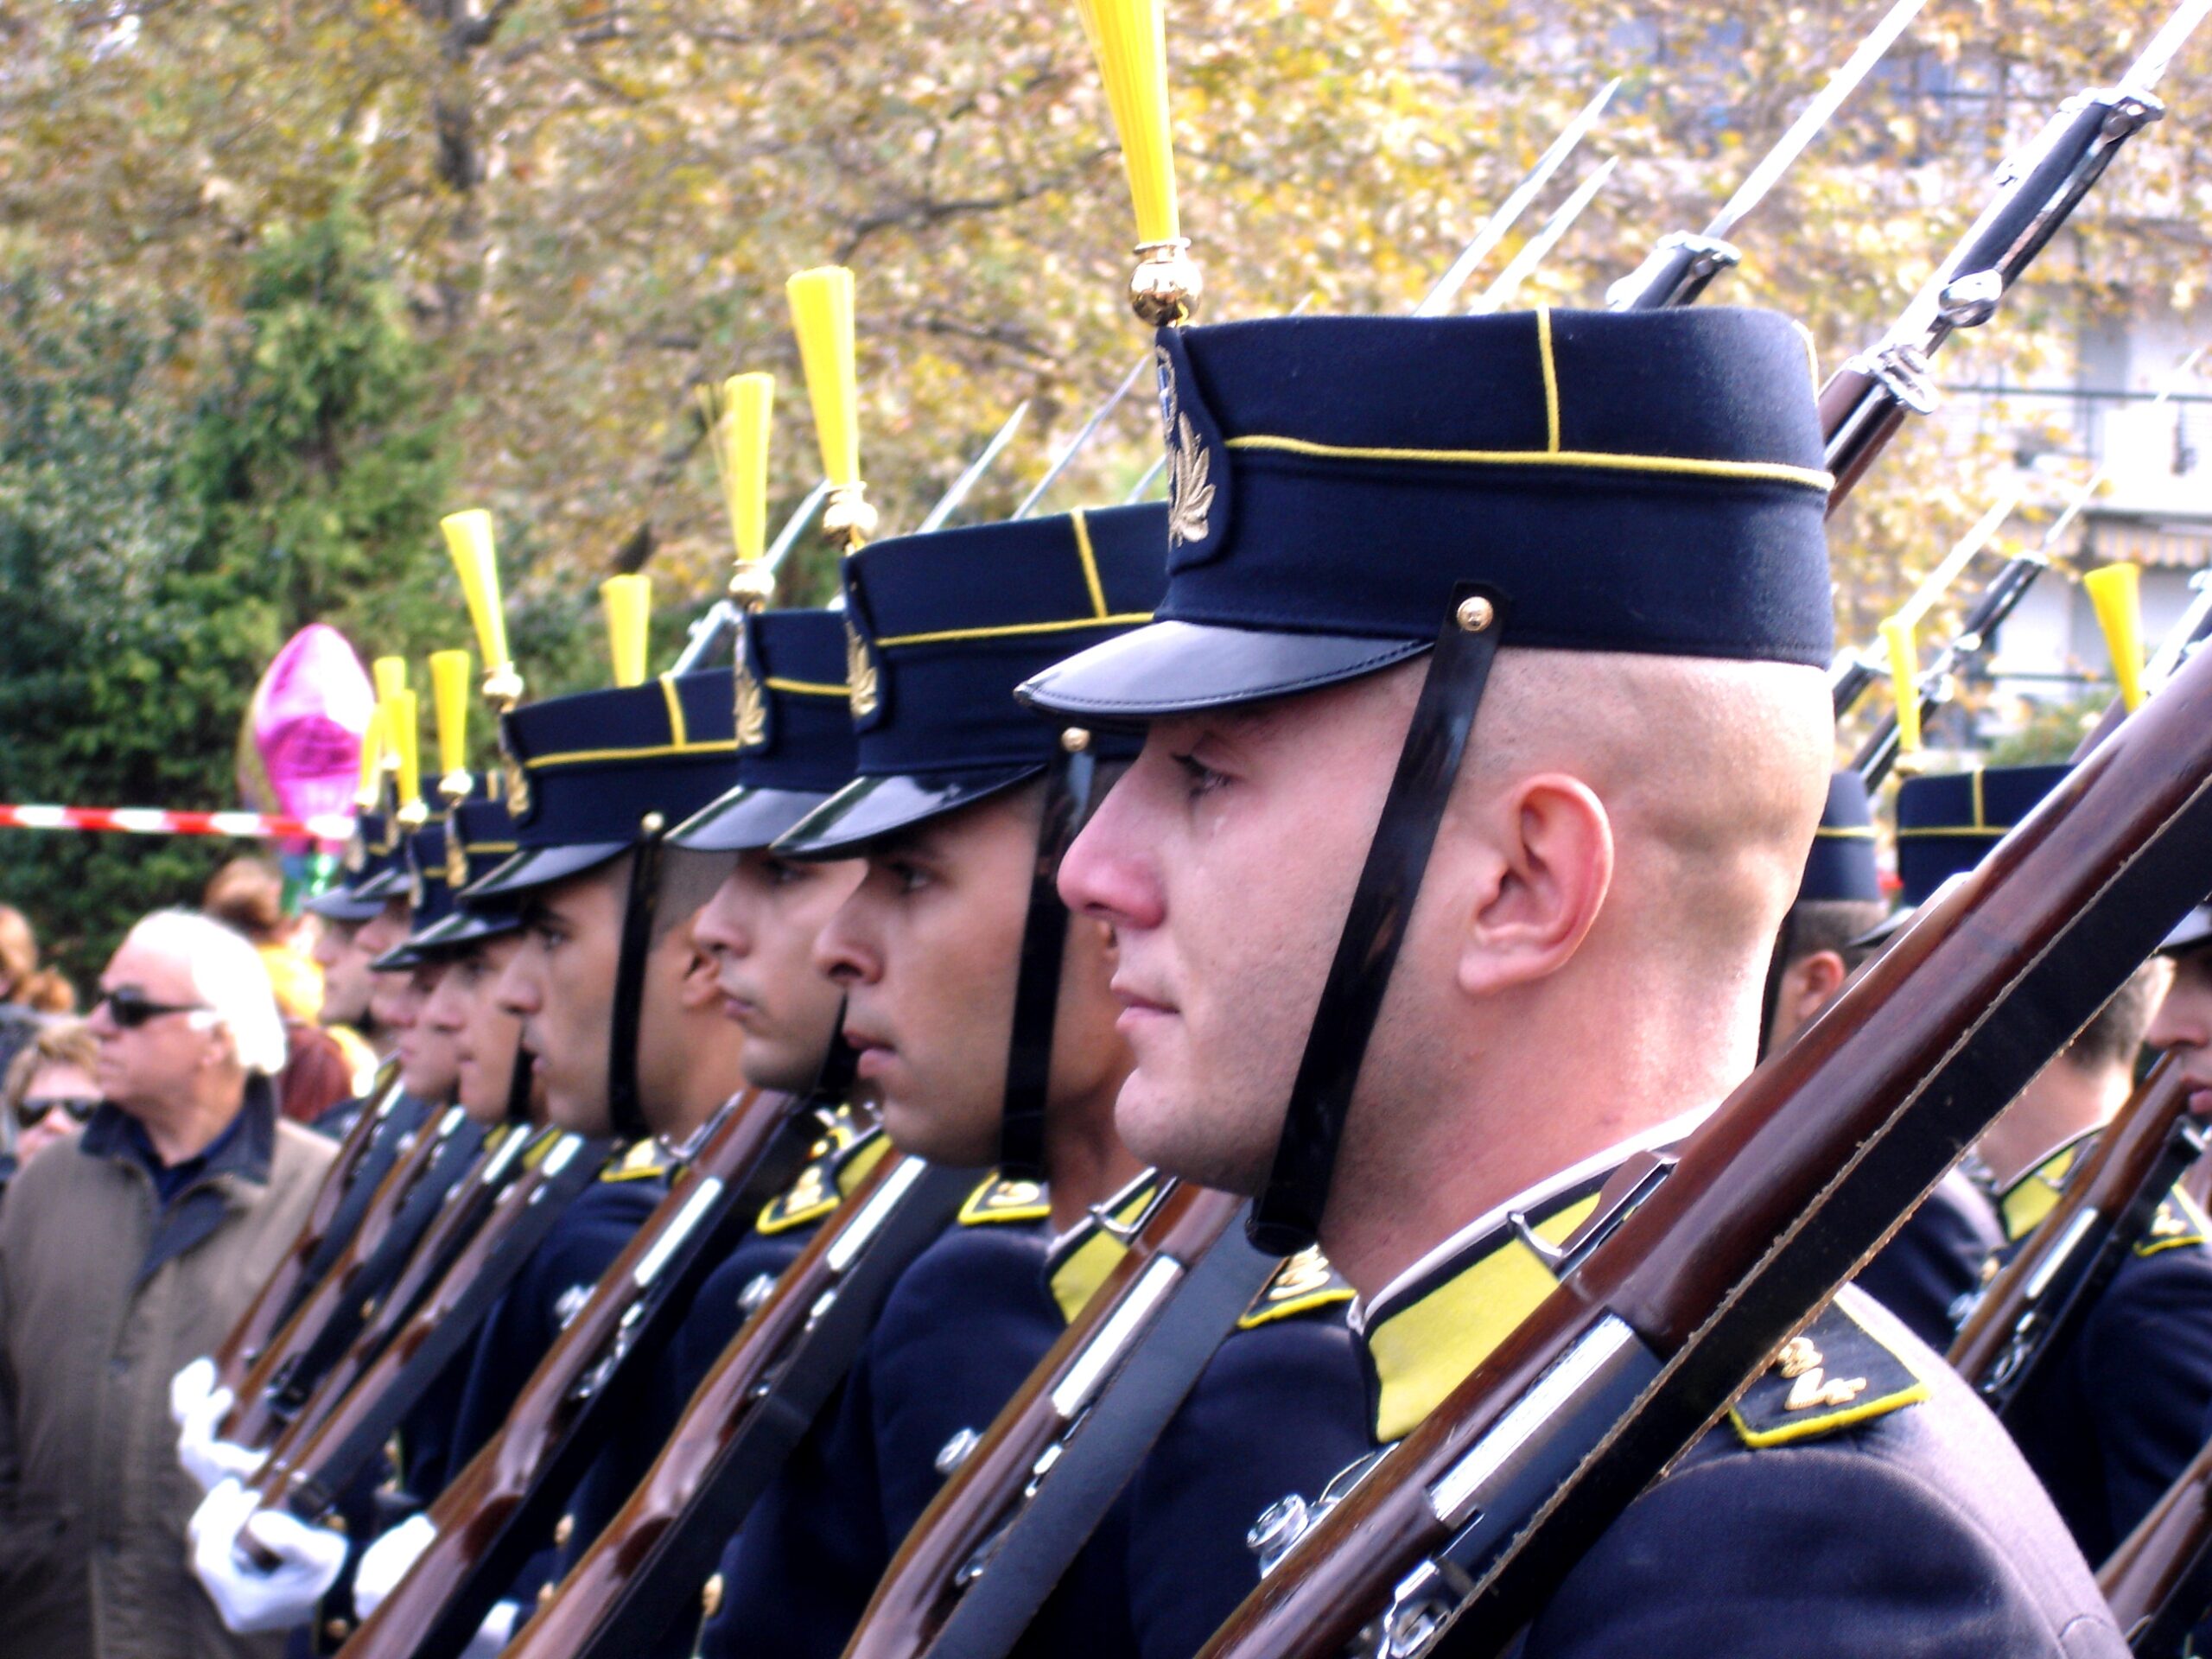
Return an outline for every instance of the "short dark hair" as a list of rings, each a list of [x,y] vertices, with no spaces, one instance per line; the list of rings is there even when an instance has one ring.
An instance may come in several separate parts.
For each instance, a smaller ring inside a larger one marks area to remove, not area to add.
[[[1831,950],[1841,957],[1847,969],[1855,969],[1875,947],[1852,948],[1852,943],[1880,924],[1888,913],[1888,906],[1881,900],[1802,900],[1791,907],[1785,920],[1786,958],[1781,965],[1784,969],[1812,955]]]
[[[2133,1066],[2165,983],[2162,964],[2155,959],[2140,966],[2074,1039],[2061,1056],[2082,1070],[2110,1065]]]

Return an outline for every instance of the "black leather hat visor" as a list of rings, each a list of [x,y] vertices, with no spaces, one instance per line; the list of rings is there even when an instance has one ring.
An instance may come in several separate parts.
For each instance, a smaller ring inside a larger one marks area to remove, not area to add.
[[[396,860],[388,867],[366,878],[353,889],[353,898],[363,900],[376,900],[380,909],[383,901],[392,897],[405,897],[409,890],[409,873],[403,860]]]
[[[304,907],[316,916],[335,922],[356,924],[371,920],[381,913],[385,901],[379,898],[365,898],[339,886],[307,899]]]
[[[1139,724],[1157,718],[1293,696],[1366,675],[1424,654],[1427,643],[1372,636],[1275,632],[1178,620],[1154,622],[1099,644],[1043,671],[1019,687],[1016,695],[1025,704],[1065,721],[1100,727]]]
[[[521,925],[519,912],[509,910],[480,912],[459,909],[403,942],[401,948],[428,956],[444,950],[458,949],[477,940],[518,931]]]
[[[2159,947],[2160,953],[2178,954],[2191,951],[2212,943],[2212,906],[2199,906],[2190,911],[2162,942]]]
[[[420,965],[425,959],[414,941],[410,938],[372,960],[369,965],[371,971],[378,973],[388,973],[410,970]]]
[[[799,859],[829,860],[861,855],[871,842],[976,803],[1044,773],[1045,764],[923,774],[892,774],[857,778],[772,844],[777,854]]]
[[[693,852],[739,853],[767,848],[832,798],[832,793],[742,785],[715,800],[677,827],[668,836],[670,845]]]
[[[513,855],[463,891],[462,899],[523,893],[580,874],[632,850],[632,842],[608,842],[546,846],[524,849]]]

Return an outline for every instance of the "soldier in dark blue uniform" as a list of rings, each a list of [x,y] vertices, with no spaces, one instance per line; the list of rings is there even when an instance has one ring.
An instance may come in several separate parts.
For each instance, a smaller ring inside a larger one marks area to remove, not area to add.
[[[835,1655],[844,1644],[876,1579],[950,1471],[1119,1258],[1121,1245],[1086,1215],[1135,1165],[1111,1136],[1109,1113],[1128,1054],[1106,1026],[1110,960],[1050,895],[1033,893],[1040,801],[1065,787],[1069,767],[1126,758],[1125,739],[1030,721],[1010,700],[1012,686],[1083,631],[1109,636],[1144,618],[1157,594],[1160,514],[1144,508],[1021,522],[878,544],[847,563],[847,591],[860,674],[861,779],[778,849],[808,856],[863,855],[868,878],[822,935],[817,955],[849,992],[847,1020],[896,1141],[943,1161],[1001,1165],[892,1293],[830,1425],[803,1446],[725,1560],[721,1616],[709,1623],[701,1650]],[[1207,1548],[1221,1541],[1249,1574],[1241,1535],[1257,1503],[1288,1483],[1331,1471],[1356,1448],[1359,1372],[1326,1268],[1308,1262],[1263,1294],[1243,1332],[1231,1338],[1045,1608],[1030,1637],[1039,1651],[1189,1653],[1236,1599],[1205,1595]],[[1025,938],[1048,925],[1068,934],[1051,1032],[1026,1032],[1017,1011]],[[1050,1086],[1040,1123],[1010,1108],[1006,1085],[1024,1049],[1050,1042]],[[1332,1387],[1347,1433],[1311,1432]],[[1150,1187],[1141,1183],[1118,1202],[1131,1211]]]
[[[1753,1064],[1762,985],[1824,798],[1833,731],[1823,673],[1834,643],[1822,519],[1828,488],[1804,339],[1777,316],[1704,309],[1418,319],[1313,318],[1160,329],[1158,348],[1171,481],[1168,593],[1154,623],[1039,676],[1022,694],[1058,721],[1146,721],[1147,747],[1068,855],[1060,885],[1070,903],[1114,925],[1135,1065],[1117,1115],[1132,1148],[1174,1173],[1254,1193],[1270,1243],[1312,1232],[1361,1295],[1379,1444],[1417,1424],[1551,1287],[1546,1256],[1629,1155],[1685,1133]],[[1532,1624],[1523,1656],[1848,1653],[2116,1655],[2123,1649],[2082,1560],[2022,1460],[1939,1359],[1862,1294],[1847,1289],[1717,1428],[1599,1536]],[[1405,929],[1345,1111],[1284,1115],[1313,1013],[1392,780],[1436,640],[1483,635],[1499,646],[1484,682],[1438,690],[1472,734],[1441,811]]]
[[[1784,918],[1768,976],[1764,1027],[1766,1052],[1784,1046],[1839,995],[1849,976],[1891,930],[1877,869],[1872,812],[1865,785],[1856,772],[1835,772],[1796,897]],[[1855,1280],[1935,1351],[1948,1349],[1967,1300],[1977,1290],[2004,1239],[1988,1193],[1960,1170],[1945,1176]],[[1904,893],[1908,908],[1929,895],[1914,887]],[[1916,880],[1927,869],[1916,863]]]

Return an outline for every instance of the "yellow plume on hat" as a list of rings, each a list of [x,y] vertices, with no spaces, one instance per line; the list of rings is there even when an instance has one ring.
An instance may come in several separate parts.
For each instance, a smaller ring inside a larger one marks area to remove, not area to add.
[[[2124,708],[2131,713],[2144,701],[2143,668],[2144,664],[2139,594],[2139,569],[2133,563],[2115,563],[2088,573],[2082,580],[2094,607],[2112,660]]]
[[[395,691],[387,706],[397,762],[398,819],[411,828],[423,823],[428,815],[422,799],[417,701],[415,692],[404,689]]]
[[[442,775],[439,789],[451,804],[467,798],[472,785],[467,769],[467,731],[472,659],[467,649],[455,649],[432,652],[429,659],[433,689],[435,715]]]
[[[1160,0],[1076,0],[1083,26],[1100,67],[1114,123],[1120,137],[1136,225],[1140,262],[1131,281],[1130,300],[1139,316],[1156,327],[1187,321],[1203,289],[1201,276],[1180,229],[1168,109],[1165,24]]]
[[[483,691],[495,709],[504,709],[519,700],[524,688],[509,654],[492,518],[487,511],[474,508],[448,515],[440,522],[486,667]]]
[[[1880,633],[1886,648],[1896,706],[1899,767],[1906,770],[1905,757],[1916,755],[1922,747],[1916,646],[1912,623],[1900,617],[1891,617],[1881,622]]]
[[[845,267],[821,267],[797,273],[786,281],[787,296],[808,390],[824,477],[831,488],[823,520],[824,531],[850,551],[864,543],[874,528],[876,514],[864,500],[864,485],[860,476],[853,273]]]
[[[773,375],[753,372],[726,378],[718,390],[711,385],[700,388],[709,445],[728,515],[737,568],[730,594],[753,609],[764,605],[772,594],[772,575],[758,569],[766,554],[767,463],[775,386]]]
[[[649,627],[652,601],[651,576],[642,572],[610,577],[600,586],[607,619],[614,685],[630,688],[642,683],[646,677]]]
[[[385,709],[380,703],[373,708],[361,739],[356,797],[357,806],[364,812],[375,810],[380,789],[386,728]]]

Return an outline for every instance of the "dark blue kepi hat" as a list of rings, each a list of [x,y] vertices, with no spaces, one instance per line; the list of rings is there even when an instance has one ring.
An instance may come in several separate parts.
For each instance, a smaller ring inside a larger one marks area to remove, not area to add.
[[[2071,770],[2067,764],[1981,767],[1961,772],[1909,777],[1901,784],[1897,799],[1897,860],[1904,908],[1908,912],[1928,901],[1951,878],[1974,869],[1995,842],[2026,817]]]
[[[335,885],[305,901],[307,910],[333,922],[360,923],[372,918],[381,912],[386,899],[404,892],[406,876],[403,841],[385,813],[370,810],[359,814],[343,853],[343,874]]]
[[[1827,798],[1794,903],[1822,902],[1880,902],[1884,897],[1879,881],[1871,804],[1865,784],[1857,772],[1844,770],[1832,773]]]
[[[517,851],[466,889],[467,899],[519,893],[578,874],[632,850],[693,813],[730,785],[735,752],[729,670],[656,678],[639,685],[580,694],[521,706],[502,717],[502,745],[506,759],[506,804],[512,817]]]
[[[854,781],[776,843],[778,851],[802,857],[846,857],[873,840],[1042,775],[1065,743],[1085,747],[1098,758],[1126,758],[1136,747],[1130,737],[1064,732],[1024,711],[1012,696],[1016,686],[1069,651],[1110,640],[1148,621],[1164,586],[1165,508],[1147,504],[963,528],[876,543],[849,558],[843,566],[851,703],[858,747]]]
[[[423,955],[457,949],[475,940],[515,931],[520,926],[520,907],[514,894],[462,897],[473,874],[488,872],[518,850],[512,819],[503,801],[482,799],[461,803],[446,822],[443,842],[444,886],[453,901],[426,925],[419,911],[405,946]]]
[[[742,620],[734,673],[734,716],[737,742],[736,786],[677,828],[669,836],[671,845],[692,851],[728,853],[766,848],[829,799],[853,778],[855,748],[845,673],[847,652],[844,618],[836,612],[812,609],[747,614]]]
[[[1160,331],[1156,355],[1169,460],[1168,586],[1154,624],[1061,663],[1022,686],[1023,699],[1065,720],[1131,721],[1298,693],[1374,671],[1433,648],[1459,582],[1478,582],[1500,596],[1503,645],[1826,664],[1834,654],[1830,586],[1822,523],[1828,492],[1809,346],[1802,331],[1782,316],[1738,308],[1619,312],[1544,311],[1463,318],[1289,318]]]
[[[447,880],[448,827],[442,822],[430,822],[404,837],[404,855],[410,916],[410,934],[398,944],[373,960],[370,965],[374,971],[389,972],[415,968],[426,959],[422,936],[454,914],[454,893]]]

